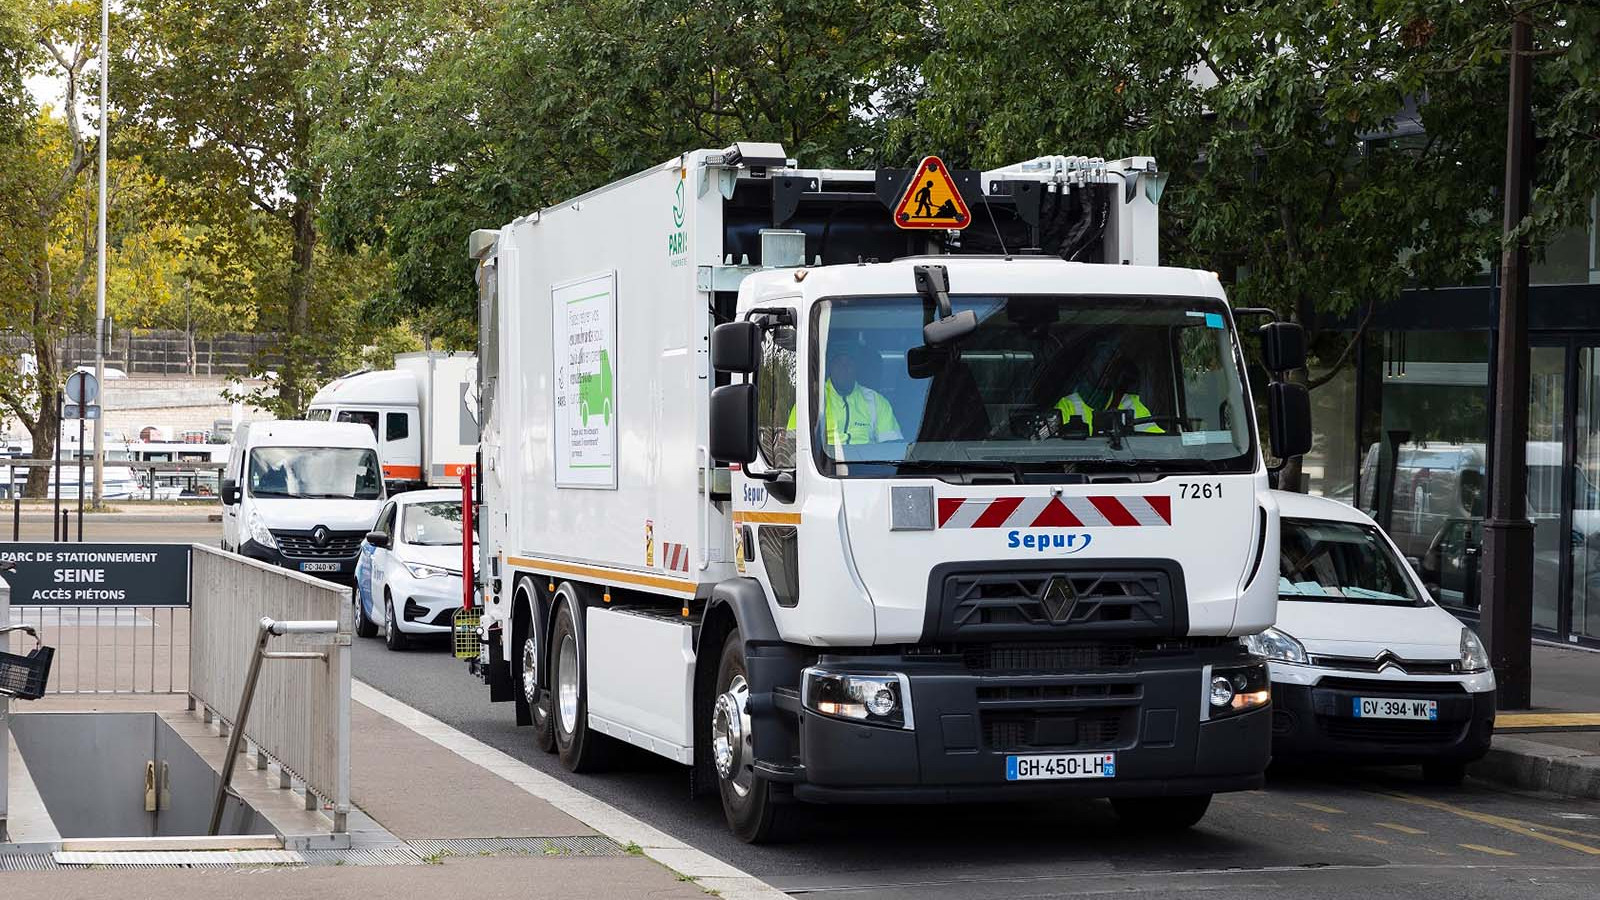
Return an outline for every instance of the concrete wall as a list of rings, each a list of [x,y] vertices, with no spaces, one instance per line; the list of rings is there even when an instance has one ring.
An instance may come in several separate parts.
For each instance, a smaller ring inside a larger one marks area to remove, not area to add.
[[[219,776],[155,713],[28,713],[11,715],[11,731],[55,826],[63,838],[181,836],[205,835]],[[221,829],[224,834],[271,834],[271,825],[235,798],[229,798]],[[164,762],[170,775],[170,804],[154,813],[145,811],[145,777],[147,764],[154,761],[158,771]]]

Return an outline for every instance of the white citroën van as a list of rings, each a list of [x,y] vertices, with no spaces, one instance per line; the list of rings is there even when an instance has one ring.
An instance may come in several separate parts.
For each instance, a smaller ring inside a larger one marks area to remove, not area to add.
[[[360,424],[301,421],[271,421],[242,424],[235,434],[222,483],[223,515],[223,549],[340,583],[352,583],[362,541],[375,523],[385,496],[376,440],[370,428]]]

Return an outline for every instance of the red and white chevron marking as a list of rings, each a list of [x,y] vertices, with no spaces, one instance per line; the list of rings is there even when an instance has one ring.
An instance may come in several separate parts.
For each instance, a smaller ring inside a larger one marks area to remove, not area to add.
[[[663,554],[663,562],[666,568],[670,571],[689,572],[689,552],[686,545],[679,543],[663,542],[662,546]]]
[[[1170,526],[1172,522],[1171,497],[1162,495],[1144,496],[1020,497],[985,499],[938,498],[938,524],[940,528],[1049,528]]]

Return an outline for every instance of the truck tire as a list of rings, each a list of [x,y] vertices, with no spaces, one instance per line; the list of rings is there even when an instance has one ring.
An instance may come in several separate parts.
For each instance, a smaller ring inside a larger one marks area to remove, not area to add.
[[[1114,798],[1110,801],[1117,816],[1125,825],[1144,832],[1169,832],[1185,830],[1195,825],[1203,818],[1212,799],[1211,793],[1202,795],[1128,798]]]
[[[563,766],[574,773],[594,772],[605,768],[610,752],[609,738],[590,729],[587,723],[586,675],[580,635],[576,626],[572,600],[561,600],[558,604],[551,636],[552,723],[556,748]]]
[[[748,707],[747,667],[744,657],[742,633],[736,627],[726,636],[719,661],[710,721],[711,749],[722,805],[729,828],[737,838],[748,843],[770,843],[784,840],[793,833],[797,810],[788,798],[776,797],[779,787],[753,770],[753,738]]]
[[[524,626],[516,632],[520,644],[513,648],[513,681],[522,696],[532,722],[534,747],[551,753],[556,749],[552,710],[552,692],[541,689],[539,682],[543,632],[537,617],[535,604],[529,589],[519,589],[516,596],[519,608],[528,611]]]

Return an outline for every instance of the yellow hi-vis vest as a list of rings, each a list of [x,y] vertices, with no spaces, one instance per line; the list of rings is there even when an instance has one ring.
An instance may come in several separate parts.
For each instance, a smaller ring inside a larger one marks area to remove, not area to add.
[[[1079,416],[1092,432],[1094,410],[1083,399],[1077,391],[1057,401],[1056,408],[1060,411],[1063,423],[1068,422],[1073,415]],[[1151,413],[1136,393],[1123,394],[1117,406],[1118,409],[1132,411],[1135,420],[1150,417]],[[1135,432],[1161,434],[1165,431],[1153,422],[1145,422],[1134,427]]]
[[[830,445],[855,445],[904,439],[890,404],[881,394],[857,383],[846,396],[841,396],[829,380],[825,392],[826,400],[825,415],[826,443]],[[787,426],[791,430],[797,428],[797,411],[792,407]]]

